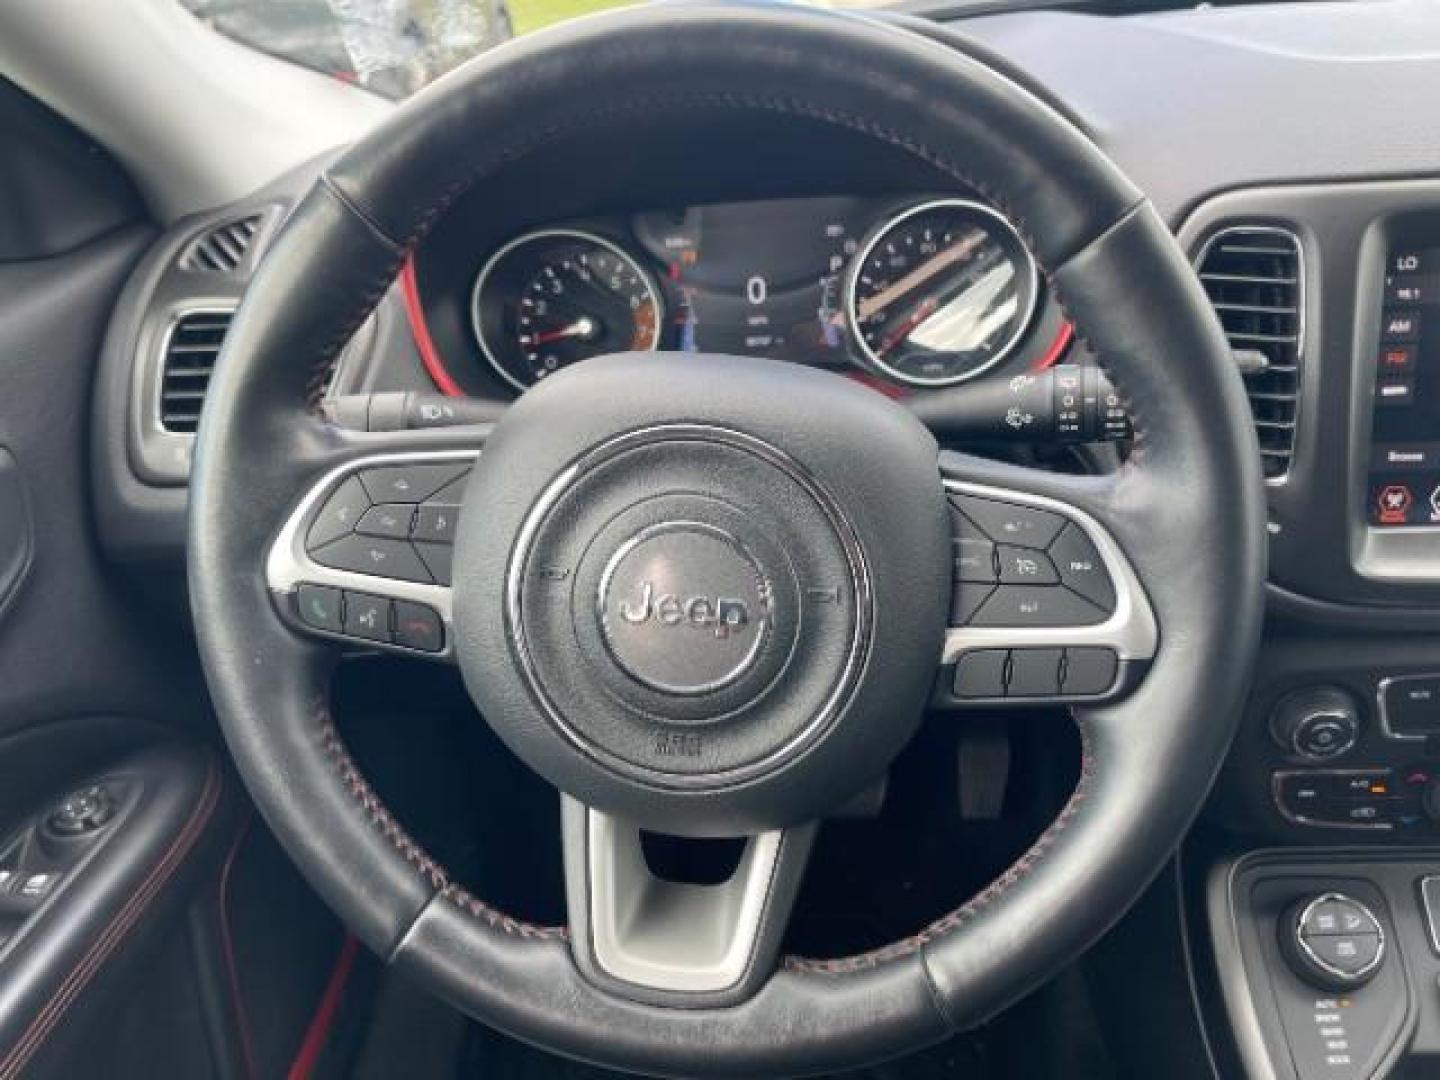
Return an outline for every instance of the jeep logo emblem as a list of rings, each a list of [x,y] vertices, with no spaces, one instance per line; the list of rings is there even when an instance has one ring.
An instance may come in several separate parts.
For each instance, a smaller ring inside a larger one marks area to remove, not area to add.
[[[663,627],[688,626],[708,631],[716,638],[723,639],[746,628],[750,621],[750,609],[744,600],[733,597],[696,595],[683,598],[671,592],[657,595],[653,581],[641,581],[639,596],[620,602],[618,609],[620,617],[634,626],[651,620]]]
[[[735,682],[751,669],[769,637],[772,588],[761,566],[736,538],[724,530],[702,522],[679,521],[649,526],[618,546],[601,576],[595,610],[608,654],[625,673],[654,690],[681,695],[708,693]]]

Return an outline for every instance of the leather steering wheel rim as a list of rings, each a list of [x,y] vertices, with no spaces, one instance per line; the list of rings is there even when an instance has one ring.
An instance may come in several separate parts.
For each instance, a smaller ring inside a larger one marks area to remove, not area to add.
[[[199,644],[218,715],[240,772],[269,824],[311,882],[368,947],[471,1015],[531,1042],[612,1067],[692,1075],[792,1074],[857,1066],[922,1046],[992,1017],[1092,944],[1139,895],[1188,829],[1229,746],[1258,641],[1263,599],[1265,515],[1257,449],[1244,394],[1214,316],[1164,222],[1100,151],[1051,107],[961,48],[872,20],[799,8],[703,4],[640,8],[583,20],[491,51],[420,94],[326,169],[267,255],[236,315],[204,407],[191,488],[189,585]],[[1084,744],[1080,783],[1066,808],[1018,863],[986,890],[910,938],[863,955],[825,962],[788,958],[754,996],[738,1003],[681,1009],[623,999],[598,988],[575,967],[565,930],[519,922],[472,896],[406,834],[358,772],[328,715],[328,685],[336,650],[295,634],[279,616],[259,570],[276,529],[307,481],[385,440],[331,428],[312,409],[332,360],[392,283],[403,259],[460,195],[576,129],[679,112],[706,118],[751,113],[835,126],[913,156],[994,202],[1017,224],[1070,319],[1127,400],[1137,436],[1130,461],[1111,477],[1068,478],[942,453],[938,474],[1055,497],[1104,521],[1140,577],[1160,627],[1160,643],[1144,682],[1124,701],[1075,711]]]

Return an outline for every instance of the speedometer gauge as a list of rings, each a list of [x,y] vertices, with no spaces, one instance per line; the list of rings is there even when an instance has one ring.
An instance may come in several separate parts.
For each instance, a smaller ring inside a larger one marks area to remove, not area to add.
[[[938,387],[963,382],[988,370],[1014,350],[1034,312],[1039,292],[1036,265],[1015,229],[992,209],[967,200],[947,199],[914,206],[882,225],[862,248],[852,267],[845,300],[846,319],[865,357],[879,372],[916,387]]]
[[[477,278],[472,297],[472,320],[479,345],[498,375],[522,391],[557,370],[597,355],[627,351],[648,351],[658,346],[662,315],[659,294],[644,270],[619,247],[597,236],[567,229],[530,233],[506,244],[487,261]]]

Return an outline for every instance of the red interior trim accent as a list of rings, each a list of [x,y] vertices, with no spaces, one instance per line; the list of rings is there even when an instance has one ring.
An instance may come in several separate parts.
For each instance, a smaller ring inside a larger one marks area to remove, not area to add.
[[[439,390],[449,396],[463,397],[467,394],[449,372],[430,334],[419,292],[413,256],[404,261],[399,277],[407,319],[424,367]],[[1043,371],[1060,362],[1075,338],[1073,325],[1067,321],[1061,323],[1056,335],[1042,356],[1033,363],[1032,370]],[[853,372],[852,377],[893,398],[904,397],[904,389],[863,372]]]
[[[1062,323],[1055,337],[1043,355],[1032,365],[1032,370],[1037,371],[1047,370],[1057,364],[1063,357],[1074,339],[1074,326],[1067,321]]]
[[[406,258],[399,275],[403,302],[413,338],[419,352],[423,365],[438,389],[448,396],[463,397],[466,393],[449,372],[435,345],[427,324],[420,296],[413,255]]]
[[[845,373],[849,378],[870,388],[893,400],[898,400],[907,396],[906,388],[871,373],[863,371],[855,370]]]
[[[343,995],[358,952],[358,939],[351,935],[347,935],[337,956],[336,961],[299,1049],[288,1071],[288,1080],[309,1080],[329,1038],[343,1000]]]
[[[258,1080],[259,1074],[253,1049],[250,1026],[238,975],[229,911],[229,893],[232,870],[242,847],[250,835],[254,819],[252,813],[243,823],[222,865],[218,881],[218,915],[221,934],[221,946],[227,982],[235,1017],[246,1080]]]

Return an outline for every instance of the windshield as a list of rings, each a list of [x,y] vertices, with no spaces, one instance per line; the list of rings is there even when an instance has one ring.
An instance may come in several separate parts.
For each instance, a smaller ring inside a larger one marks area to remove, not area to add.
[[[393,98],[404,98],[470,57],[505,40],[559,22],[627,3],[631,0],[179,0],[190,11],[219,32],[261,50]],[[857,7],[877,6],[885,0],[822,0],[826,6]]]

